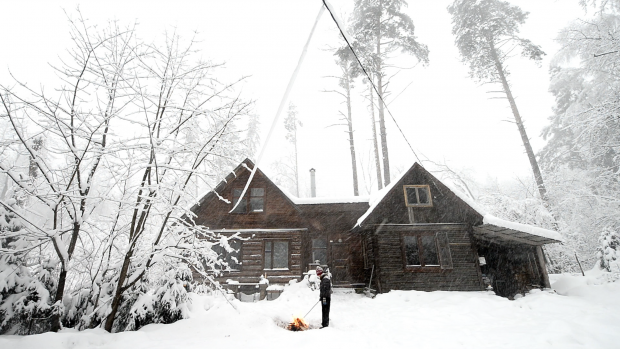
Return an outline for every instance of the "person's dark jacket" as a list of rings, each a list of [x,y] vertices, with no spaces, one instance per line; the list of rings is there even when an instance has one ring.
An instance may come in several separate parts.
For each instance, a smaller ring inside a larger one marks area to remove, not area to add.
[[[326,275],[321,277],[320,288],[320,298],[331,298],[331,283],[330,278]]]

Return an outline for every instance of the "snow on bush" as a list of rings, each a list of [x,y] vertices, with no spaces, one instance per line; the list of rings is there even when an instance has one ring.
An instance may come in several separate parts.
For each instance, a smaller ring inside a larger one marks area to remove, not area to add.
[[[618,235],[614,230],[610,228],[606,228],[601,234],[599,238],[600,245],[597,252],[597,256],[599,260],[599,264],[600,268],[607,270],[608,272],[612,272],[612,265],[615,264],[615,267],[618,268],[618,263],[616,263],[619,254],[618,250],[620,246],[620,239]]]
[[[152,288],[136,297],[129,311],[125,330],[136,330],[148,324],[157,323],[167,324],[172,323],[189,316],[188,303],[191,302],[187,292],[192,279],[192,272],[186,265],[180,264],[174,268],[166,271],[161,279],[154,284]]]

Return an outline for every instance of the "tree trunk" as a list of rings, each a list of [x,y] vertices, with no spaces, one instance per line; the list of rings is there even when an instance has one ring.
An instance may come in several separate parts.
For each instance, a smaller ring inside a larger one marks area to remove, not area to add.
[[[384,116],[383,92],[382,79],[381,46],[381,19],[382,5],[380,0],[379,3],[379,13],[377,21],[376,46],[376,68],[379,111],[379,120],[381,143],[383,160],[384,182],[386,187],[390,182],[390,176],[389,159],[387,145],[386,132]]]
[[[294,138],[295,142],[294,142],[295,162],[295,176],[296,192],[296,196],[299,197],[299,179],[298,164],[298,160],[297,139],[296,131],[297,125],[297,120],[295,117],[294,124],[294,131],[293,129],[294,134]]]
[[[359,196],[358,181],[356,161],[356,156],[354,142],[352,121],[351,102],[350,89],[351,91],[350,82],[350,78],[349,71],[345,70],[347,106],[347,115],[348,131],[350,148],[352,165],[353,182],[354,196]]]
[[[59,275],[57,290],[54,301],[54,305],[60,301],[62,305],[62,301],[66,282],[67,271],[63,268]],[[53,312],[51,319],[51,332],[58,332],[61,328],[61,318],[59,313]]]
[[[535,155],[533,151],[513,96],[503,70],[502,62],[500,61],[492,39],[489,40],[491,55],[494,62],[505,93],[508,100],[520,134],[531,166],[533,171],[541,199],[547,201],[546,189],[543,180]]]
[[[122,268],[120,273],[111,308],[111,312],[107,316],[104,328],[106,331],[111,332],[112,330],[113,324],[120,305],[121,298],[123,291],[123,285],[127,277],[127,274],[132,254],[131,249],[125,256]]]
[[[375,162],[378,190],[382,189],[383,185],[382,180],[380,160],[379,154],[379,150],[377,138],[376,123],[374,111],[374,96],[373,92],[372,81],[370,81],[369,85],[370,97],[371,119],[372,123],[373,143]]]

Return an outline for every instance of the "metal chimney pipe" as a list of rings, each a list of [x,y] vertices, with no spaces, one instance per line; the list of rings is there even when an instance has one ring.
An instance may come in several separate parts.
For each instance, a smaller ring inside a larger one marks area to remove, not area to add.
[[[311,197],[316,197],[316,192],[315,173],[315,169],[313,168],[310,169],[311,187]]]

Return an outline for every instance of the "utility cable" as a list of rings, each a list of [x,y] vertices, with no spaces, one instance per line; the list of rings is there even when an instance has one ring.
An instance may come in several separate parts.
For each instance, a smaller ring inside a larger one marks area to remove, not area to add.
[[[320,18],[325,9],[323,6],[321,6],[309,36],[303,49],[295,69],[290,79],[275,116],[267,136],[255,163],[248,180],[237,202],[229,213],[233,212],[239,204],[246,193],[253,178],[262,160],[265,151],[282,112],[295,82],[299,71],[305,58],[309,44],[314,33]]]
[[[325,7],[326,7],[335,23],[347,45],[355,57],[362,70],[368,79],[371,85],[377,94],[378,98],[380,99],[388,113],[394,122],[410,149],[420,164],[423,163],[422,162],[413,148],[392,114],[382,96],[379,92],[373,81],[353,48],[339,22],[336,18],[331,8],[328,4],[327,0],[322,0]]]

